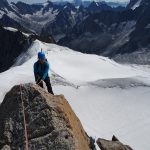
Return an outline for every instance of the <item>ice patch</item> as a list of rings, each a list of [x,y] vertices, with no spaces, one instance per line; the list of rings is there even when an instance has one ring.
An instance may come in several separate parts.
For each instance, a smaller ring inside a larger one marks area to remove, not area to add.
[[[17,32],[18,30],[18,29],[10,27],[4,27],[4,29],[14,32]]]
[[[143,0],[138,0],[136,4],[131,8],[133,10],[140,6],[140,5],[142,1]]]

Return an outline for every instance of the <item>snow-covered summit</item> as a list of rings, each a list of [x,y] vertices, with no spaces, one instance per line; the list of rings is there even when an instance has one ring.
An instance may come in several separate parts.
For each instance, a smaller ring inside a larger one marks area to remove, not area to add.
[[[121,65],[108,58],[96,55],[85,54],[78,52],[72,50],[66,47],[62,47],[54,44],[49,44],[43,43],[37,40],[36,40],[32,46],[28,51],[26,54],[22,54],[17,60],[15,64],[16,65],[24,64],[22,65],[28,64],[32,65],[34,61],[35,61],[37,56],[36,57],[37,52],[43,49],[47,55],[47,59],[49,60],[52,67],[52,70],[61,76],[67,79],[75,84],[79,84],[87,82],[91,82],[97,80],[103,79],[122,78],[128,78],[132,77],[145,75],[146,76],[148,74],[141,71],[133,68],[129,66],[127,66]]]

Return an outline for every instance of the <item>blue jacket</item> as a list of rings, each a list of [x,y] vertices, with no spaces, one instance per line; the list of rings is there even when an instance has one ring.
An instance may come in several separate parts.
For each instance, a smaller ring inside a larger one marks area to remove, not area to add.
[[[36,81],[40,79],[45,80],[45,79],[48,75],[49,67],[50,69],[48,61],[45,61],[44,64],[42,64],[38,61],[34,63],[34,73],[35,79]]]

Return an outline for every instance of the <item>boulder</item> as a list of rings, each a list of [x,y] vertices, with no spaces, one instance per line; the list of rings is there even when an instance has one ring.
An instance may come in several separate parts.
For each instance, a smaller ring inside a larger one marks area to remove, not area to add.
[[[114,135],[112,138],[112,141],[107,140],[99,138],[97,141],[97,143],[101,150],[133,150],[130,146],[122,144],[118,139],[118,137],[117,139]]]
[[[32,84],[26,84],[22,85],[18,85],[13,87],[6,95],[0,107],[0,149],[5,150],[15,150],[17,149],[24,150],[26,141],[25,138],[25,133],[23,115],[23,110],[22,103],[24,108],[26,124],[27,128],[28,145],[30,150],[92,150],[90,143],[91,143],[90,139],[84,130],[80,121],[75,114],[67,101],[63,95],[54,96],[50,94],[43,89],[36,85]],[[22,99],[20,98],[22,94]]]

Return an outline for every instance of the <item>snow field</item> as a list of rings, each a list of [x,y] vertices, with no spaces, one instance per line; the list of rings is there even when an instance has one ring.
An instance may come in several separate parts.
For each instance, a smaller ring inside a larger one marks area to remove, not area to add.
[[[114,134],[123,142],[130,145],[133,149],[140,150],[149,150],[150,137],[150,113],[149,109],[150,103],[149,99],[150,95],[150,75],[149,77],[150,70],[145,68],[144,66],[140,66],[121,65],[107,58],[95,55],[82,54],[82,53],[73,51],[68,48],[50,44],[43,43],[37,40],[33,44],[30,48],[27,53],[21,54],[17,59],[12,68],[0,74],[0,101],[2,101],[6,92],[8,92],[12,86],[22,83],[34,82],[33,67],[34,62],[37,60],[37,52],[43,49],[50,64],[51,70],[50,74],[53,85],[54,94],[64,94],[66,98],[81,121],[87,133],[95,138],[101,137],[102,138],[111,139],[112,135]]]

